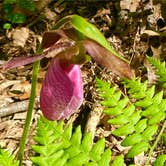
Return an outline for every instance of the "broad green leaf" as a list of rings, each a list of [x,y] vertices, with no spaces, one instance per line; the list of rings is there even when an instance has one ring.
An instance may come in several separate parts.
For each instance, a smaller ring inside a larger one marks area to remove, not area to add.
[[[28,10],[32,12],[34,12],[36,7],[35,8],[35,4],[34,1],[28,0],[23,0],[25,1],[19,0],[17,0],[18,6],[24,10]]]
[[[64,30],[64,34],[75,41],[80,42],[80,43],[83,47],[96,62],[103,66],[108,68],[109,69],[114,73],[122,77],[130,78],[133,77],[133,73],[131,69],[127,60],[126,60],[113,49],[107,40],[104,36],[95,25],[92,24],[87,21],[83,17],[76,15],[72,15],[63,18],[56,24],[54,28],[59,28],[63,25],[69,22],[70,22],[72,27],[73,27],[75,36],[70,34],[72,33],[66,33],[68,32]],[[81,54],[82,58],[84,54]]]
[[[6,23],[3,25],[3,29],[9,30],[12,26],[10,23]]]
[[[106,39],[100,31],[92,24],[87,21],[82,17],[77,15],[72,15],[71,18],[71,23],[74,28],[78,31],[80,32],[85,36],[95,41],[107,49],[116,56],[126,61],[126,60],[121,57],[110,45]]]

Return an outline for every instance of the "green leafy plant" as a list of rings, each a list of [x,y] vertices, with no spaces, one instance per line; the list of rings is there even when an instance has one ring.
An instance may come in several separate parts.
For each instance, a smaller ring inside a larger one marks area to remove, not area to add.
[[[165,122],[156,140],[152,146],[150,146],[155,135],[158,131],[159,125],[165,117],[166,103],[166,99],[163,98],[163,91],[157,92],[154,87],[156,86],[148,87],[146,82],[141,83],[141,80],[126,80],[122,83],[126,88],[128,95],[124,95],[118,88],[107,83],[97,79],[97,85],[99,93],[103,101],[101,102],[106,108],[104,112],[110,116],[108,123],[115,126],[116,129],[111,133],[118,137],[123,136],[122,146],[130,146],[127,157],[132,158],[142,152],[147,152],[149,149],[149,157],[156,146],[158,141],[162,135],[166,125]],[[56,62],[59,57],[72,64],[72,66],[83,63],[81,58],[85,59],[86,50],[95,60],[113,71],[123,77],[131,78],[133,75],[128,63],[112,48],[104,37],[96,27],[81,17],[76,15],[72,15],[64,18],[58,22],[55,28],[59,28],[70,21],[72,28],[67,30],[59,29],[52,32],[46,32],[43,37],[42,48],[37,51],[38,56],[29,56],[27,61],[23,56],[20,60],[16,59],[7,63],[7,68],[19,66],[39,60],[51,53],[55,53],[57,48],[61,48],[61,51],[53,62]],[[82,135],[80,127],[77,127],[74,132],[71,125],[65,128],[63,122],[52,122],[43,118],[39,120],[35,138],[34,138],[37,144],[33,145],[33,149],[36,153],[36,156],[32,156],[31,159],[35,165],[49,165],[47,164],[58,165],[98,165],[100,166],[109,165],[111,158],[111,153],[110,149],[105,149],[105,142],[103,138],[94,144],[90,133],[88,133],[83,136]],[[20,145],[20,149],[18,154],[18,158],[21,164],[23,153],[31,119],[35,96],[37,74],[39,66],[39,62],[34,63],[32,82],[32,89],[26,123]],[[124,165],[124,156],[116,156],[116,159],[112,163],[113,166]],[[61,39],[65,39],[69,40],[65,43],[57,43]],[[49,74],[49,81],[56,74]],[[47,52],[42,50],[47,47]],[[70,42],[74,39],[74,45]],[[54,39],[50,38],[53,34]],[[52,118],[52,111],[50,114]]]
[[[113,125],[117,128],[111,133],[118,137],[125,136],[121,144],[123,146],[132,146],[128,152],[127,157],[132,158],[142,152],[147,152],[149,149],[149,156],[154,149],[157,143],[162,136],[163,130],[165,128],[165,124],[164,124],[161,132],[158,136],[157,140],[151,148],[150,144],[153,139],[153,137],[158,131],[159,123],[165,119],[166,115],[165,110],[166,112],[166,99],[163,98],[163,91],[157,92],[155,90],[155,86],[149,87],[147,86],[147,82],[143,82],[142,84],[140,80],[131,79],[133,80],[125,80],[123,83],[127,90],[129,96],[123,94],[119,89],[114,86],[110,86],[110,84],[106,82],[96,79],[97,88],[100,96],[102,99],[101,104],[105,106],[104,113],[112,117],[108,121],[109,125]]]
[[[35,11],[35,5],[33,1],[31,0],[23,0],[25,1],[19,0],[4,0],[2,6],[3,12],[4,10],[4,15],[6,20],[13,24],[14,23],[18,24],[23,23],[26,21],[27,15],[25,14],[30,13]],[[4,28],[6,29],[10,28],[9,23],[5,23],[7,24],[4,24]]]
[[[14,155],[12,155],[9,153],[10,152],[2,148],[0,148],[0,166],[18,166],[19,165],[19,161],[17,159],[17,162],[14,158]]]
[[[80,126],[79,126],[74,130],[71,124],[65,127],[64,125],[64,121],[50,121],[44,118],[45,117],[40,117],[36,128],[36,132],[34,138],[36,144],[32,145],[32,149],[37,153],[33,156],[31,156],[31,160],[35,165],[42,166],[53,166],[57,165],[66,166],[75,165],[80,166],[84,165],[85,166],[109,166],[111,162],[113,166],[119,166],[124,165],[124,158],[122,155],[117,157],[111,161],[111,157],[112,153],[110,149],[105,147],[105,142],[104,138],[100,139],[94,144],[91,133],[82,134]],[[2,166],[17,166],[19,162],[14,160],[14,156],[10,156],[8,151],[1,149],[0,160],[0,166],[3,164]]]
[[[153,57],[147,57],[147,58],[151,65],[155,68],[155,72],[158,77],[159,75],[158,82],[161,83],[163,88],[166,88],[166,69],[165,62],[166,61],[162,62],[160,60]]]
[[[49,121],[44,118],[41,118],[38,122],[37,128],[36,131],[36,135],[34,138],[37,144],[32,146],[33,150],[38,154],[34,157],[30,157],[34,164],[45,166],[51,165],[49,166],[59,165],[63,166],[63,165],[67,166],[72,165],[78,165],[76,166],[87,165],[85,166],[91,165],[108,166],[110,162],[111,158],[111,150],[109,149],[105,149],[105,143],[104,139],[102,139],[93,144],[92,136],[91,133],[88,133],[83,136],[81,130],[80,126],[76,128],[74,132],[71,131],[73,130],[72,125],[67,126],[69,127],[64,128],[64,122],[62,121],[58,122],[53,122]]]
[[[93,57],[95,61],[106,67],[110,69],[115,73],[122,77],[132,78],[133,74],[128,62],[121,57],[109,44],[105,38],[99,30],[95,26],[88,22],[83,18],[79,16],[75,15],[71,15],[62,19],[57,25],[59,24],[58,29],[54,31],[44,33],[42,42],[37,52],[38,55],[33,56],[14,58],[10,61],[3,65],[3,69],[10,69],[18,66],[36,62],[34,65],[32,79],[32,85],[29,106],[22,137],[20,143],[20,148],[18,153],[18,157],[21,166],[25,144],[30,124],[35,97],[37,76],[39,65],[38,61],[45,57],[49,56],[52,53],[54,56],[51,63],[45,78],[43,84],[41,91],[40,100],[40,107],[42,111],[46,118],[50,120],[58,120],[67,118],[76,111],[81,104],[83,100],[83,89],[80,69],[79,64],[86,62],[86,51]],[[69,23],[71,24],[72,28],[66,29],[60,29],[62,24],[63,25]],[[98,35],[98,38],[93,36]]]

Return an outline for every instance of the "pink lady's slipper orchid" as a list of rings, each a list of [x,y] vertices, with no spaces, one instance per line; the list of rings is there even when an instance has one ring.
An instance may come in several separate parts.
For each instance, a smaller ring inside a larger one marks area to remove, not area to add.
[[[8,62],[2,67],[5,69],[10,69],[14,67],[17,67],[21,65],[25,65],[41,59],[53,53],[56,54],[58,51],[60,45],[62,54],[59,54],[55,57],[54,57],[50,63],[49,67],[44,80],[40,94],[40,106],[44,116],[48,119],[51,120],[57,120],[64,119],[68,118],[72,114],[80,107],[83,101],[83,87],[81,75],[80,66],[76,64],[73,64],[69,63],[68,59],[63,58],[63,50],[68,47],[72,45],[71,44],[67,42],[63,42],[65,43],[58,43],[48,49],[47,51],[40,55],[36,56],[14,58]],[[70,49],[70,54],[68,55],[72,55],[72,49]]]
[[[47,118],[51,120],[55,120],[64,119],[72,114],[79,108],[83,101],[83,88],[80,69],[79,65],[76,65],[70,64],[66,61],[61,61],[60,59],[54,58],[51,63],[46,75],[41,91],[40,99],[40,103],[41,109],[46,118]]]
[[[60,30],[44,33],[43,39],[42,46],[45,50],[43,54],[34,56],[26,57],[15,58],[6,63],[3,67],[4,69],[8,69],[19,66],[28,64],[41,59],[45,57],[54,57],[51,61],[43,83],[40,95],[40,106],[43,113],[46,118],[50,120],[54,120],[65,119],[72,115],[75,111],[79,108],[83,101],[83,88],[80,69],[80,65],[85,61],[85,57],[86,51],[93,57],[96,62],[110,69],[115,73],[122,77],[132,78],[132,74],[131,70],[128,64],[119,58],[111,54],[111,52],[106,49],[96,42],[88,38],[78,41],[75,34],[73,28],[68,30]]]

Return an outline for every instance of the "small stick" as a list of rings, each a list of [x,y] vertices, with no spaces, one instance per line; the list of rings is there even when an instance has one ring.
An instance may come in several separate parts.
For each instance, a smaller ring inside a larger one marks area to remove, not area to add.
[[[88,117],[88,118],[85,128],[85,132],[92,132],[92,138],[94,138],[96,130],[96,128],[100,120],[101,115],[103,111],[103,107],[99,105],[100,106],[95,106],[94,108],[90,113]]]
[[[11,114],[25,111],[29,108],[28,107],[29,100],[25,100],[23,101],[17,102],[7,105],[9,106],[1,107],[0,110],[0,118],[3,117],[11,115]]]

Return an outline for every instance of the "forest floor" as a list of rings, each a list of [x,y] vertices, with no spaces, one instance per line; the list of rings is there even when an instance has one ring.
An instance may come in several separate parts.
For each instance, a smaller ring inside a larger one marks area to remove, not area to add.
[[[147,71],[153,72],[147,63],[145,59],[147,55],[157,57],[159,56],[165,60],[166,49],[165,44],[166,38],[160,36],[155,34],[164,30],[166,17],[166,5],[164,1],[146,0],[107,0],[103,1],[93,0],[71,1],[60,0],[54,1],[48,0],[40,1],[35,3],[38,8],[36,13],[28,13],[25,11],[21,11],[28,17],[24,24],[12,24],[11,28],[7,30],[3,29],[3,25],[8,22],[2,9],[2,4],[0,4],[0,65],[2,65],[8,60],[14,57],[34,55],[38,44],[41,40],[42,36],[45,31],[50,31],[54,24],[63,17],[72,14],[77,14],[85,18],[97,26],[99,30],[103,33],[113,47],[125,58],[129,60],[131,66],[135,72],[135,75],[142,78],[142,80],[148,79],[153,84],[153,73],[147,73]],[[31,87],[32,64],[23,66],[7,71],[0,70],[0,146],[9,149],[12,153],[17,154],[26,116]],[[111,73],[111,72],[100,66],[93,61],[85,63],[81,66],[84,86],[84,102],[79,111],[71,119],[75,125],[81,124],[85,130],[89,112],[93,109],[100,109],[98,106],[98,100],[95,88],[95,76],[97,76],[113,83],[119,83],[119,78]],[[29,166],[32,164],[29,158],[32,154],[31,146],[34,142],[33,137],[37,120],[41,113],[38,100],[43,79],[48,66],[49,60],[45,59],[41,61],[38,79],[36,104],[25,153],[24,165]],[[123,154],[125,150],[119,143],[117,138],[111,135],[111,129],[106,122],[108,117],[102,115],[96,129],[95,138],[106,137],[107,145],[111,146],[112,151],[115,153]],[[133,160],[136,165],[144,166],[145,157],[143,153]],[[162,147],[158,144],[157,151],[161,151]]]

